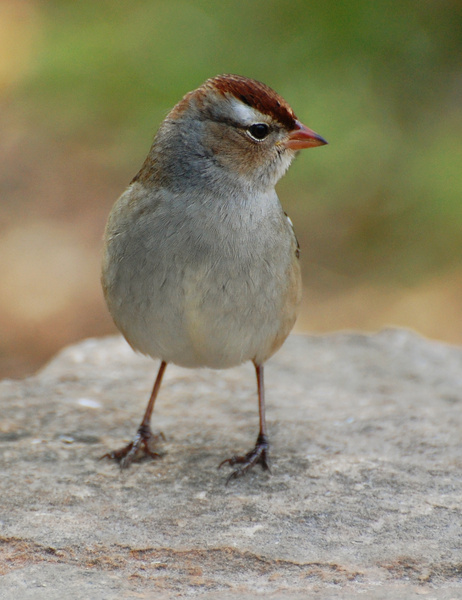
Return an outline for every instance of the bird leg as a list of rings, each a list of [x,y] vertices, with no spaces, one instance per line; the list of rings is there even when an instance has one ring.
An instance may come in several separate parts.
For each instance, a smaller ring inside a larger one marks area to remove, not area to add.
[[[263,365],[258,365],[254,363],[256,371],[258,391],[260,428],[256,443],[254,448],[246,454],[242,456],[234,456],[221,462],[218,468],[220,468],[225,464],[232,466],[239,465],[229,476],[226,483],[243,475],[256,465],[260,464],[263,470],[270,470],[268,462],[269,448],[269,443],[267,434],[265,414],[264,384],[263,377]]]
[[[151,449],[153,445],[159,437],[164,438],[163,434],[155,435],[151,432],[150,422],[156,398],[159,391],[167,363],[162,360],[153,388],[143,419],[133,440],[126,446],[117,450],[104,454],[101,458],[113,459],[117,461],[122,469],[129,467],[131,463],[140,458],[140,454],[154,458],[159,458],[160,454]]]

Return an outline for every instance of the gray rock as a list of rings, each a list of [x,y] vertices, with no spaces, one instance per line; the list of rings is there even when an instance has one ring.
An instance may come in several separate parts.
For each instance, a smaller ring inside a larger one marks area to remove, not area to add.
[[[165,433],[161,460],[140,462],[122,473],[115,464],[97,458],[131,439],[141,419],[158,366],[152,360],[135,355],[121,338],[91,339],[66,349],[34,377],[21,381],[3,381],[0,386],[1,513],[0,518],[0,598],[48,599],[177,598],[302,598],[451,599],[462,598],[461,461],[462,351],[401,330],[387,330],[375,335],[292,336],[266,367],[267,413],[271,441],[272,475],[257,470],[225,487],[227,468],[217,471],[220,460],[253,447],[259,426],[253,366],[249,365],[226,371],[190,371],[169,365],[154,415],[153,426]]]

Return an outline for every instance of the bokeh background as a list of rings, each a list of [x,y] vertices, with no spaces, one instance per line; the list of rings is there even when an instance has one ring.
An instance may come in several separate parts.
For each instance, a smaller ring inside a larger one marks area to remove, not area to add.
[[[213,0],[0,0],[0,375],[17,377],[30,373],[67,342],[114,331],[99,288],[101,237],[108,210],[143,162],[159,122],[182,95],[213,74],[232,72],[254,77],[272,86],[291,103],[300,119],[328,139],[331,145],[303,152],[279,186],[280,198],[295,224],[302,249],[305,295],[298,331],[322,332],[348,328],[372,330],[391,325],[409,326],[428,336],[462,344],[462,3],[458,0],[343,1]]]

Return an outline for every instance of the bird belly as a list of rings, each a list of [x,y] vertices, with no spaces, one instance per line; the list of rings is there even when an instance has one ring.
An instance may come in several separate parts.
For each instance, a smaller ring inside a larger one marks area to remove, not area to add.
[[[116,323],[133,348],[153,357],[187,367],[228,368],[252,359],[260,365],[280,347],[292,328],[295,321],[301,293],[299,263],[288,258],[284,269],[275,270],[268,261],[240,264],[236,257],[230,264],[217,263],[213,265],[207,262],[193,266],[177,265],[169,273],[141,272],[133,280],[132,291],[126,295],[123,310],[111,310]],[[148,282],[150,286],[140,294],[140,288]],[[140,303],[139,298],[150,299]]]
[[[207,279],[199,275],[200,289],[194,282],[186,287],[189,291],[185,294],[184,314],[185,330],[190,350],[189,356],[193,366],[203,365],[214,368],[224,368],[234,366],[248,360],[257,360],[262,363],[269,356],[277,338],[281,335],[281,329],[284,329],[284,340],[293,325],[295,318],[295,307],[288,307],[275,282],[268,278],[264,283],[259,277],[256,282],[244,271],[230,274],[221,272],[210,277],[209,285],[204,289],[203,284]],[[292,314],[287,318],[287,312]]]
[[[260,365],[279,348],[293,326],[301,296],[300,268],[296,254],[296,241],[275,194],[265,199],[259,219],[236,221],[231,210],[232,221],[225,222],[220,214],[211,214],[211,204],[204,209],[195,204],[193,209],[198,211],[194,219],[186,218],[184,213],[166,204],[152,215],[141,204],[138,217],[129,210],[132,195],[128,193],[122,196],[108,225],[102,279],[106,300],[114,321],[133,348],[145,354],[186,367],[227,368],[251,359]],[[128,214],[127,222],[120,226],[120,213]]]

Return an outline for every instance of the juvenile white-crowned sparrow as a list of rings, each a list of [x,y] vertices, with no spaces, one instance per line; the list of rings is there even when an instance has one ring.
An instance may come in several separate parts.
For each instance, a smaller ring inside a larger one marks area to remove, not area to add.
[[[127,189],[114,205],[106,226],[102,282],[107,305],[116,325],[134,349],[162,361],[144,417],[133,441],[125,447],[105,455],[126,467],[143,452],[157,458],[150,422],[154,404],[166,366],[170,362],[189,368],[208,367],[216,369],[229,368],[250,360],[254,363],[257,375],[260,427],[255,447],[243,456],[235,456],[222,462],[236,467],[227,480],[236,478],[257,464],[268,470],[268,439],[265,419],[263,363],[280,348],[293,326],[301,297],[301,284],[298,244],[290,221],[281,207],[274,186],[286,171],[298,150],[326,144],[323,138],[299,122],[290,106],[269,87],[257,81],[235,75],[222,75],[210,79],[197,89],[185,95],[161,124],[145,162]]]

